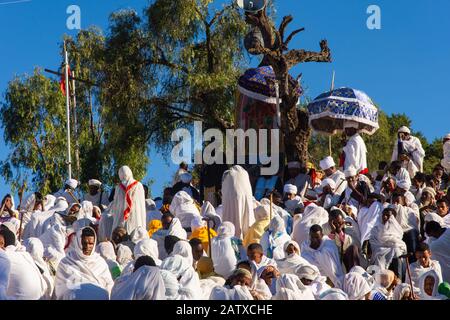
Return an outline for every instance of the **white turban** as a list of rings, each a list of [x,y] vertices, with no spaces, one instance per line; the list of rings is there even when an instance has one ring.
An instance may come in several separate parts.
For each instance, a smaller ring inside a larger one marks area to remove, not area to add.
[[[403,126],[399,128],[398,133],[404,133],[411,134],[411,132],[409,128],[405,126]]]
[[[435,198],[437,194],[435,190],[436,189],[434,189],[431,187],[427,187],[423,189],[422,193],[426,192],[432,195],[433,197],[434,198]]]
[[[445,136],[444,137],[443,139],[446,140],[450,140],[450,133]]]
[[[295,185],[289,184],[288,184],[284,185],[284,187],[283,192],[286,193],[293,194],[297,194],[297,187]]]
[[[184,173],[180,175],[180,178],[182,182],[186,184],[191,182],[192,180],[192,175],[189,173]]]
[[[296,161],[291,161],[293,162],[290,162],[286,165],[288,165],[288,169],[295,168],[296,168],[300,169],[301,167],[301,166],[300,162]]]
[[[328,185],[332,190],[333,192],[336,188],[336,184],[334,180],[330,178],[327,178],[323,180],[321,184],[322,189],[326,186]]]
[[[78,181],[74,179],[69,179],[67,180],[66,180],[65,184],[68,186],[73,189],[76,189],[78,185]]]
[[[397,187],[398,187],[404,190],[408,191],[411,187],[411,182],[408,180],[405,179],[397,181]]]
[[[345,177],[347,178],[356,176],[358,174],[357,170],[353,167],[349,167],[346,171],[345,169]]]
[[[304,279],[308,280],[313,281],[318,277],[320,276],[320,273],[317,267],[312,265],[303,265],[301,266],[295,270],[295,274],[300,278],[298,279]]]
[[[344,129],[351,128],[353,128],[358,129],[359,127],[359,126],[358,122],[352,121],[345,121],[344,124]]]
[[[320,161],[320,166],[322,170],[326,170],[332,168],[330,167],[335,167],[336,165],[333,158],[330,156],[329,156]]]
[[[88,185],[91,186],[95,186],[99,187],[103,184],[98,180],[94,179],[92,179],[88,181]]]

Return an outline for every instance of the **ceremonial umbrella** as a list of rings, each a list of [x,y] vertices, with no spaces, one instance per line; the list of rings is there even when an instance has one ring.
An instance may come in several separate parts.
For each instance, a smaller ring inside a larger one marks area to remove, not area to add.
[[[358,123],[358,130],[367,134],[372,135],[377,131],[379,127],[378,123],[379,111],[367,94],[361,91],[352,88],[342,87],[322,94],[312,101],[307,107],[309,115],[309,125],[315,131],[323,134],[332,135],[342,132],[346,121],[353,121]]]

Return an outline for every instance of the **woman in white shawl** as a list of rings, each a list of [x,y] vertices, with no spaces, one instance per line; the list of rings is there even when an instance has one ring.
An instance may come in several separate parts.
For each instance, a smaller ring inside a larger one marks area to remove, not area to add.
[[[332,289],[327,290],[321,294],[318,298],[318,300],[349,300],[349,298],[347,294],[343,291],[340,289],[334,288],[330,288]]]
[[[372,230],[370,240],[369,240],[372,250],[371,264],[376,265],[383,269],[388,269],[393,259],[406,254],[407,250],[406,245],[403,241],[403,230],[397,221],[394,215],[395,214],[395,210],[391,208],[385,208],[378,222]]]
[[[366,240],[369,240],[371,232],[374,227],[379,219],[384,208],[384,205],[379,201],[375,201],[368,208],[363,206],[358,214],[358,220],[357,222],[360,230],[361,238],[361,245],[363,245]]]
[[[166,300],[181,300],[180,295],[181,288],[180,284],[177,279],[177,278],[172,272],[165,270],[160,270],[160,274],[163,280],[165,288],[165,292]]]
[[[173,256],[177,255],[181,256],[187,260],[192,267],[194,262],[193,258],[192,249],[190,243],[186,241],[182,240],[181,240],[177,242],[176,243],[172,251],[169,256]]]
[[[314,204],[309,204],[305,209],[300,221],[296,223],[291,236],[292,240],[295,240],[302,247],[303,242],[307,240],[309,236],[310,227],[314,225],[318,225],[322,226],[327,223],[329,218],[328,213],[325,209]]]
[[[420,276],[419,281],[419,287],[420,291],[419,300],[447,300],[447,297],[439,294],[438,292],[439,282],[439,276],[435,270],[431,270],[426,272]]]
[[[15,238],[12,232],[8,230],[11,235],[7,241],[6,240],[4,251],[1,249],[9,262],[9,268],[6,267],[6,273],[9,270],[8,280],[6,283],[6,296],[12,300],[35,300],[46,299],[48,291],[47,285],[41,273],[30,254],[22,249],[14,245]]]
[[[110,210],[114,218],[112,230],[119,226],[125,227],[128,234],[131,234],[133,230],[140,226],[146,229],[146,215],[145,194],[143,186],[140,182],[134,179],[131,169],[127,166],[124,166],[119,169],[119,178],[121,182],[115,189],[114,198],[113,202],[111,203]]]
[[[186,229],[190,228],[192,219],[196,216],[200,216],[199,210],[195,204],[193,198],[189,194],[184,191],[180,191],[175,194],[169,207],[170,212],[176,217],[180,220],[182,227]]]
[[[31,256],[38,267],[41,273],[43,278],[47,285],[47,290],[44,299],[49,300],[52,298],[54,287],[54,279],[50,271],[49,265],[44,260],[44,247],[41,241],[37,238],[29,238],[24,241],[24,245],[27,251]]]
[[[326,277],[320,275],[318,268],[313,265],[309,264],[307,265],[299,266],[295,271],[295,273],[299,278],[303,284],[310,287],[316,299],[318,300],[320,295],[331,288],[326,282],[327,281]]]
[[[199,277],[193,268],[189,263],[188,260],[181,256],[175,255],[167,258],[162,262],[161,267],[162,270],[170,271],[177,279],[180,285],[179,298],[181,300],[197,300],[202,298],[202,294]]]
[[[133,253],[129,247],[125,245],[121,244],[119,244],[116,248],[116,259],[120,266],[122,270],[131,262],[133,261]]]
[[[359,273],[355,272],[350,272],[345,275],[343,285],[343,290],[347,293],[349,300],[368,300],[372,289],[365,278]]]
[[[85,299],[90,299],[90,293],[95,293],[94,297],[97,297],[97,292],[102,291],[107,293],[102,297],[108,297],[114,284],[107,263],[95,250],[96,237],[95,232],[92,228],[87,227],[78,231],[76,237],[76,246],[67,253],[66,257],[61,260],[57,269],[55,287],[56,298],[62,300],[71,300],[78,297]],[[82,284],[88,284],[88,286],[82,286]]]
[[[222,180],[222,202],[223,206],[222,211],[222,221],[227,221],[232,222],[235,227],[235,237],[243,239],[249,228],[255,221],[253,209],[253,194],[249,176],[246,170],[239,165],[235,165],[228,170],[224,172]]]
[[[162,228],[153,233],[152,237],[158,244],[159,258],[163,260],[167,255],[164,245],[164,240],[166,236],[174,236],[184,240],[187,239],[187,233],[183,228],[179,219],[175,217],[172,213],[168,212],[163,215],[161,219],[162,223]]]
[[[165,292],[166,291],[163,279],[160,274],[159,268],[147,265],[143,265],[132,273],[118,279],[114,285],[111,295],[111,300],[165,300],[166,297]]]
[[[276,215],[272,219],[269,224],[269,228],[263,235],[260,242],[261,246],[263,247],[264,253],[267,257],[277,260],[281,259],[285,256],[284,251],[284,244],[292,239],[288,234],[287,235],[284,220],[280,216]]]
[[[145,228],[138,226],[131,234],[131,241],[135,244],[136,244],[142,240],[147,239],[149,239],[149,236],[147,231]]]
[[[276,260],[277,265],[279,272],[283,274],[286,273],[295,274],[295,270],[302,266],[311,264],[306,260],[300,256],[300,248],[297,242],[292,240],[285,243],[283,247],[284,255],[285,255],[283,259]]]
[[[134,261],[130,261],[125,267],[122,272],[122,275],[124,275],[132,273],[134,269],[134,265],[136,260],[142,256],[147,256],[151,257],[154,261],[157,267],[161,267],[160,266],[162,262],[159,258],[158,244],[155,240],[151,239],[145,239],[138,242],[134,248],[133,253],[134,257]]]
[[[52,274],[55,273],[59,264],[60,260],[64,258],[66,254],[64,250],[67,238],[66,231],[65,227],[57,223],[43,234],[39,238],[43,245],[44,249],[44,258],[46,259],[53,270]]]
[[[296,275],[290,274],[285,274],[276,279],[276,295],[272,296],[272,300],[315,300],[312,290],[308,287],[304,285]]]
[[[211,240],[211,244],[212,258],[214,265],[214,270],[225,278],[228,278],[233,272],[235,268],[238,261],[245,258],[247,255],[241,256],[240,251],[239,244],[234,237],[235,231],[234,225],[230,222],[227,221],[222,223],[218,230],[218,235]]]

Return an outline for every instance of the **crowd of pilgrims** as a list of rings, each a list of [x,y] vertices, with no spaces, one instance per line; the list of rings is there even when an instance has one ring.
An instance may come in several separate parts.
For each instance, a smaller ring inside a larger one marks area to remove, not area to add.
[[[367,149],[354,124],[350,122],[344,127],[347,140],[338,166],[332,157],[321,159],[319,168],[296,161],[287,163],[284,177],[255,175],[243,166],[204,165],[195,184],[186,164],[181,164],[175,175],[172,187],[165,189],[162,197],[148,199],[148,188],[133,178],[130,168],[123,166],[118,173],[121,182],[107,194],[101,182],[95,179],[88,181],[89,191],[81,196],[79,182],[73,179],[67,180],[63,188],[55,194],[41,195],[38,191],[25,198],[19,208],[15,208],[13,196],[7,194],[1,202],[0,239],[0,300],[100,300],[104,299],[119,300],[442,300],[450,298],[450,217],[449,212],[450,134],[443,139],[444,158],[430,174],[423,173],[424,152],[419,140],[405,127],[400,128],[391,161],[380,163],[378,170],[370,173],[367,167]]]

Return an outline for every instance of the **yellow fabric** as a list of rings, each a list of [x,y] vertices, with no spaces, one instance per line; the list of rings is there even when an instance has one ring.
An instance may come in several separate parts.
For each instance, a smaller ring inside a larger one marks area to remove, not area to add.
[[[249,229],[247,233],[244,238],[243,243],[244,247],[247,248],[250,244],[255,243],[260,243],[260,241],[264,233],[266,228],[268,227],[270,222],[270,218],[268,216],[268,218],[258,221],[255,222]]]
[[[153,233],[154,233],[160,229],[162,228],[162,224],[161,220],[153,220],[151,221],[150,222],[148,228],[149,229],[148,234],[150,238],[152,237]]]
[[[198,274],[200,279],[205,279],[213,276],[217,277],[221,277],[222,276],[216,273],[215,273],[212,259],[208,257],[201,257],[197,263],[197,272]]]
[[[204,249],[207,253],[209,250],[208,230],[209,229],[205,226],[193,230],[193,231],[189,239],[189,240],[195,238],[199,239],[202,243]],[[211,239],[217,236],[217,234],[211,227],[210,229],[210,233]]]

